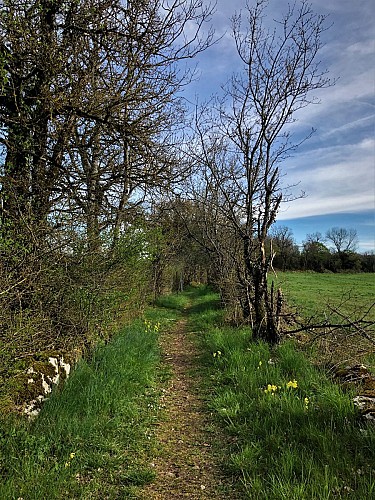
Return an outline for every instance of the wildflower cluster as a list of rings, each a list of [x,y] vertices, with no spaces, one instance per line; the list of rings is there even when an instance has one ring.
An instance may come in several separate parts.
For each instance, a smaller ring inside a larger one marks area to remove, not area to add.
[[[286,384],[287,388],[292,388],[296,389],[298,386],[298,384],[296,380],[295,379],[292,381],[290,381]]]
[[[277,386],[272,384],[268,384],[266,389],[263,391],[266,393],[271,393],[272,395],[279,389],[281,389],[281,386]]]
[[[222,354],[223,353],[219,350],[213,353],[213,357],[220,357]]]
[[[282,388],[282,386],[277,386],[273,384],[268,384],[266,389],[265,387],[264,391],[265,393],[269,393],[274,394],[277,390],[281,390]],[[290,381],[286,383],[286,388],[289,389],[291,388],[294,389],[298,388],[298,384],[296,380],[295,379],[292,381]]]
[[[159,333],[160,327],[160,322],[154,323],[154,324],[150,321],[146,319],[144,321],[145,332],[147,333],[151,333],[151,332],[155,333]]]
[[[267,384],[267,385],[264,389],[263,387],[263,392],[270,395],[275,396],[276,393],[281,393],[283,388],[283,386],[278,386],[274,384]],[[285,382],[284,389],[285,389],[289,392],[294,390],[298,388],[298,384],[297,380],[293,379],[294,380],[289,380],[286,384]],[[305,397],[303,401],[303,406],[305,411],[308,411],[310,401],[308,397]],[[262,364],[263,363],[259,362],[258,369],[259,369]]]
[[[71,463],[71,460],[73,460],[76,454],[77,453],[73,452],[69,454],[69,459],[66,463],[65,461],[65,468],[66,468],[70,467]]]

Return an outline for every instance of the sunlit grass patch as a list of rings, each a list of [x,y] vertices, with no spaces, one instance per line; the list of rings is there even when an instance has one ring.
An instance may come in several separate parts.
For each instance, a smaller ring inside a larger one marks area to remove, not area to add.
[[[155,303],[156,306],[174,310],[178,310],[180,311],[184,309],[188,305],[189,301],[188,297],[184,294],[170,294],[168,295],[164,295],[158,298]]]
[[[277,282],[282,288],[289,302],[299,307],[304,316],[320,316],[327,312],[327,304],[338,306],[341,304],[345,306],[345,312],[352,313],[357,310],[364,311],[373,303],[373,295],[374,273],[340,274],[330,274],[307,272],[278,272]],[[373,309],[371,318],[375,320],[375,311]]]

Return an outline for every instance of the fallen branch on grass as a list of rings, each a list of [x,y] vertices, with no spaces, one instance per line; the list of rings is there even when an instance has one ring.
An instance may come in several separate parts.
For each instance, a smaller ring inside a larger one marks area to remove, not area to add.
[[[314,333],[315,337],[311,340],[314,341],[323,336],[339,331],[348,330],[352,330],[370,342],[375,345],[375,332],[373,328],[375,321],[367,319],[370,313],[375,306],[375,302],[358,318],[352,318],[347,314],[342,312],[339,308],[328,305],[331,314],[334,314],[343,319],[343,322],[331,322],[329,317],[322,322],[315,321],[313,317],[312,317],[306,322],[301,321],[296,315],[290,314],[288,316],[289,320],[293,317],[293,322],[299,326],[295,329],[284,331],[289,335],[304,332]]]

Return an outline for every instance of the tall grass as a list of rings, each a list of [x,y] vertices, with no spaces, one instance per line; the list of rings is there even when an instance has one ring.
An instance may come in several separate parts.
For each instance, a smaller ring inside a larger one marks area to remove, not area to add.
[[[210,404],[220,423],[231,436],[232,446],[224,451],[223,456],[229,471],[243,482],[243,498],[256,499],[286,499],[291,500],[345,498],[354,499],[370,499],[375,497],[375,429],[361,421],[352,401],[352,395],[344,393],[339,386],[332,384],[323,371],[317,370],[291,342],[286,342],[273,349],[263,342],[252,342],[249,328],[232,328],[219,323],[220,315],[218,311],[204,306],[204,299],[201,295],[199,308],[191,318],[191,328],[196,332],[205,352],[206,378],[212,388]],[[206,304],[212,304],[212,294],[207,297]]]
[[[0,423],[1,461],[0,498],[8,500],[21,498],[25,500],[90,498],[95,499],[130,498],[134,487],[153,478],[153,471],[144,466],[144,456],[152,442],[149,430],[153,423],[157,394],[155,388],[157,364],[159,357],[157,342],[158,331],[166,325],[160,325],[160,315],[155,311],[144,321],[139,320],[123,330],[108,344],[98,347],[90,360],[82,360],[61,391],[57,390],[45,404],[38,418],[32,424],[16,418]]]

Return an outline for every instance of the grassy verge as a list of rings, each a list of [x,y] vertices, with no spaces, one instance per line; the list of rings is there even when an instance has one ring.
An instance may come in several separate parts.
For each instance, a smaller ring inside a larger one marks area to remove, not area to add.
[[[191,315],[191,328],[198,333],[205,351],[206,377],[211,387],[211,405],[221,424],[231,436],[232,445],[223,451],[223,457],[230,472],[238,477],[243,485],[243,498],[256,499],[286,499],[291,500],[345,498],[352,499],[369,499],[375,497],[375,429],[362,423],[352,402],[351,395],[343,393],[339,386],[332,384],[325,374],[313,367],[291,342],[286,342],[274,349],[262,342],[252,343],[248,328],[231,328],[220,324],[220,311],[212,307],[215,298],[211,292],[206,296],[200,292]]]
[[[206,396],[220,426],[228,437],[221,442],[218,448],[229,473],[236,477],[243,487],[236,498],[301,500],[342,498],[368,500],[375,497],[375,428],[362,423],[349,395],[344,393],[320,371],[313,367],[289,341],[272,350],[265,343],[252,343],[249,328],[234,328],[224,325],[216,294],[204,288],[195,288],[184,294],[161,298],[157,307],[147,313],[145,318],[122,330],[109,344],[99,347],[90,360],[83,360],[62,389],[55,392],[34,422],[14,419],[0,421],[0,457],[1,473],[0,498],[8,500],[136,498],[138,487],[153,479],[153,471],[147,464],[154,445],[152,428],[158,415],[158,392],[160,388],[160,378],[167,375],[160,372],[157,332],[170,327],[188,305],[189,327],[202,347]]]
[[[165,328],[176,319],[177,313],[159,308],[148,312],[146,318],[135,322],[118,333],[110,343],[97,348],[90,360],[82,360],[61,391],[56,390],[34,422],[27,422],[23,419],[8,419],[0,421],[0,457],[1,473],[0,498],[8,500],[21,498],[25,500],[58,499],[103,499],[134,498],[134,488],[153,479],[153,471],[147,467],[145,457],[153,444],[150,430],[154,422],[158,397],[157,386],[159,356],[157,339],[159,330]]]

